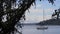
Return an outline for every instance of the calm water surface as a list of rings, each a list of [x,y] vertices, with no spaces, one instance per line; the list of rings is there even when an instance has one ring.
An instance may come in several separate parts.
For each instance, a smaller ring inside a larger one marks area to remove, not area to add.
[[[46,26],[49,28],[44,30],[39,30],[36,28],[40,26],[37,25],[27,25],[23,26],[22,30],[22,34],[60,34],[60,26]]]

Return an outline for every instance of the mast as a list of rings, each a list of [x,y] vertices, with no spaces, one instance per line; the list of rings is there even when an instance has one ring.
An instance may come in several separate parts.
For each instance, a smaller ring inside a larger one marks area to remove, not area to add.
[[[43,9],[43,24],[44,22],[44,7]]]

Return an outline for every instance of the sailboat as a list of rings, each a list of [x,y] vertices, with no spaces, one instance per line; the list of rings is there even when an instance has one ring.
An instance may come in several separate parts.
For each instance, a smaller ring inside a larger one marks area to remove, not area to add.
[[[43,25],[40,26],[36,28],[42,30],[45,30],[43,29],[48,29],[48,27]],[[43,21],[44,21],[44,9],[43,11]],[[44,23],[44,22],[43,22],[43,23]]]
[[[44,30],[49,28],[46,26],[41,26],[36,28],[39,30]]]

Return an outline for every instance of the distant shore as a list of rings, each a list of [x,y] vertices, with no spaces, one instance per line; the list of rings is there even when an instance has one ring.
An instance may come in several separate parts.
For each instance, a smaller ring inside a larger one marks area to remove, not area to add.
[[[37,25],[60,25],[60,19],[56,20],[58,19],[50,19],[48,20],[39,22]]]

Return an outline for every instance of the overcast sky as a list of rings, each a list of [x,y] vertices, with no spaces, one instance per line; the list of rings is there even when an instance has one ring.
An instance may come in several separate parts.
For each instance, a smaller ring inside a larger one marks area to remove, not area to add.
[[[29,12],[30,10],[30,14],[27,9],[25,15],[27,16],[25,18],[27,19],[23,22],[26,23],[37,23],[41,21],[51,19],[51,16],[55,9],[58,9],[60,6],[60,0],[56,0],[54,4],[55,5],[53,5],[47,1],[46,0],[39,2],[41,1],[37,0],[36,3],[36,5],[30,7]],[[44,12],[44,20],[43,17],[43,10]]]

